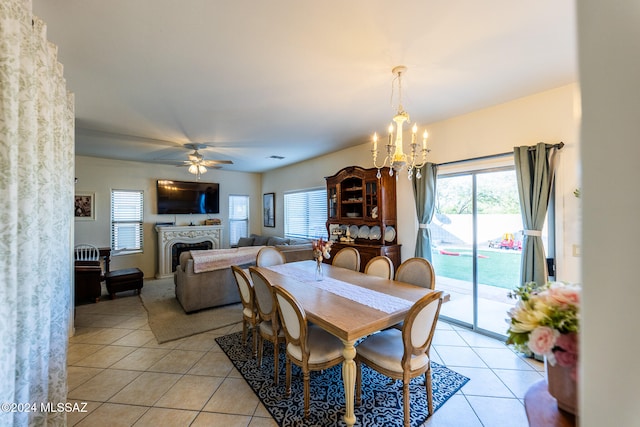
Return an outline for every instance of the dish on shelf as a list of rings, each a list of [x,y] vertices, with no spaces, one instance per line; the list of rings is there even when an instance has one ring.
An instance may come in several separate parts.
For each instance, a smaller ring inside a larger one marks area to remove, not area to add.
[[[370,228],[369,236],[368,236],[370,240],[376,240],[380,239],[381,235],[381,230],[379,226],[374,226]]]
[[[359,227],[356,225],[351,225],[349,229],[350,235],[351,238],[355,238],[358,237],[359,231]]]
[[[355,212],[350,212],[346,213],[346,216],[350,218],[355,218],[359,217],[359,214]]]
[[[368,238],[370,230],[368,226],[364,225],[363,225],[359,228],[358,237],[364,239]]]
[[[394,228],[390,226],[387,226],[385,230],[385,233],[384,238],[386,242],[391,242],[395,239],[396,233]]]

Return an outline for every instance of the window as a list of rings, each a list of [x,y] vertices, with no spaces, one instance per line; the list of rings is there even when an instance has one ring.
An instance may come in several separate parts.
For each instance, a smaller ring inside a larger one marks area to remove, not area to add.
[[[326,189],[316,189],[285,193],[284,196],[284,211],[285,237],[294,238],[317,238],[326,235],[327,208]]]
[[[229,195],[229,233],[230,245],[236,245],[241,237],[247,237],[249,232],[249,196],[243,195]]]
[[[142,252],[143,246],[143,191],[133,190],[112,190],[111,195],[111,249],[120,253],[133,253]]]

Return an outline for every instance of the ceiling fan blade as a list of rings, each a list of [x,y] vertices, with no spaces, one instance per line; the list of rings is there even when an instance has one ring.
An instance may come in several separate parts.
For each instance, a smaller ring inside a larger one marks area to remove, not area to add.
[[[230,160],[204,160],[200,163],[207,167],[212,166],[223,164],[232,164],[234,163]]]

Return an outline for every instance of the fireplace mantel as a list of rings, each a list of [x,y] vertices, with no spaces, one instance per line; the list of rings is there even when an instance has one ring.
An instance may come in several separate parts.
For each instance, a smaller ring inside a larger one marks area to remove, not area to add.
[[[161,278],[170,277],[173,275],[171,262],[173,245],[177,243],[196,243],[206,241],[211,242],[214,249],[221,248],[222,236],[222,231],[223,227],[219,225],[213,226],[163,226],[157,225],[155,228],[158,234],[158,272],[155,278]]]

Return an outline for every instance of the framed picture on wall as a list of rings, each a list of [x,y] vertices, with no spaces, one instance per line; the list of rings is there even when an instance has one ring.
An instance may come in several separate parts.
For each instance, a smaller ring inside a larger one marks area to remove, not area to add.
[[[275,227],[275,193],[264,193],[263,196],[263,215],[264,221],[263,225],[266,227]]]
[[[76,220],[95,220],[95,193],[76,193],[74,199],[74,216]]]

